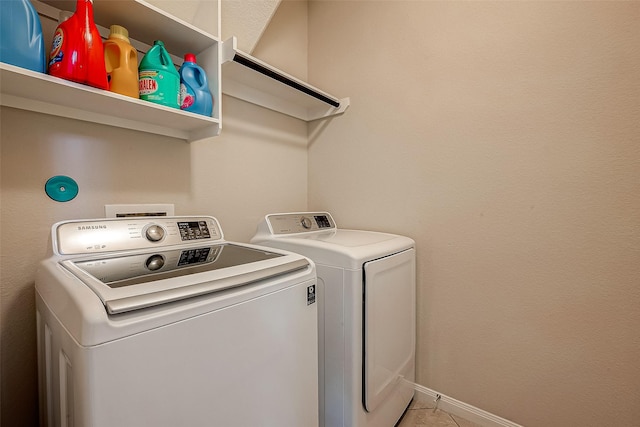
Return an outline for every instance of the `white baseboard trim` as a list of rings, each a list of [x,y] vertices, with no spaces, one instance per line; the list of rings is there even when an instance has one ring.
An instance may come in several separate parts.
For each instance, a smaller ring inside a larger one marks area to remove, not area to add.
[[[414,400],[428,402],[433,402],[434,406],[444,411],[485,427],[523,427],[515,423],[450,397],[425,387],[418,384],[412,383],[416,393]]]

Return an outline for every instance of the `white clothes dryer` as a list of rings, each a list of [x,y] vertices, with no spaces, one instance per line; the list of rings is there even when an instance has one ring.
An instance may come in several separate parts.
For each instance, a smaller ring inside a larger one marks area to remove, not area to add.
[[[316,278],[314,264],[303,256],[281,250],[225,241],[217,219],[209,216],[129,218],[65,221],[52,226],[52,255],[41,263],[36,278],[39,382],[41,426],[139,427],[144,426],[254,426],[293,427],[318,426],[317,331]]]
[[[303,254],[315,262],[318,280],[320,425],[328,427],[392,427],[400,419],[414,395],[413,382],[415,378],[415,287],[415,242],[407,237],[377,232],[339,229],[331,215],[325,211],[324,212],[267,214],[250,242]]]

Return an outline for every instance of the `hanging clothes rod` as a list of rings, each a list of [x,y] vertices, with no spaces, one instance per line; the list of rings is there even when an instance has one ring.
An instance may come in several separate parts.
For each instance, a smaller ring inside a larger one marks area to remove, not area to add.
[[[222,64],[221,75],[222,93],[308,122],[342,114],[350,105],[350,98],[338,98],[317,88],[266,63],[237,48],[237,40],[234,36],[222,43]]]
[[[332,106],[336,108],[340,108],[340,102],[330,98],[321,93],[299,83],[282,74],[276,72],[258,63],[250,58],[243,56],[237,52],[233,57],[233,61],[245,66],[253,70],[291,87]]]

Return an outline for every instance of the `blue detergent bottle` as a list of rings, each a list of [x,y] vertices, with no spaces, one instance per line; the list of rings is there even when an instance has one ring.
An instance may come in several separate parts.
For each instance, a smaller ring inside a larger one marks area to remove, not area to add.
[[[44,43],[40,19],[35,9],[29,0],[0,0],[0,61],[9,64],[43,73],[46,72],[45,52]]]
[[[184,61],[179,70],[180,78],[180,105],[182,110],[192,112],[211,117],[213,109],[213,98],[208,86],[208,80],[205,72],[196,62],[196,56],[190,52],[184,55]]]

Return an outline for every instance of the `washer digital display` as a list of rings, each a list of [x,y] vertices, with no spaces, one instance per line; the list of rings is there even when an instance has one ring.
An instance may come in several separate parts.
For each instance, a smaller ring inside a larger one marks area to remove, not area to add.
[[[206,221],[191,221],[187,222],[179,222],[177,223],[180,233],[182,241],[188,240],[192,240],[207,239],[211,237]]]

